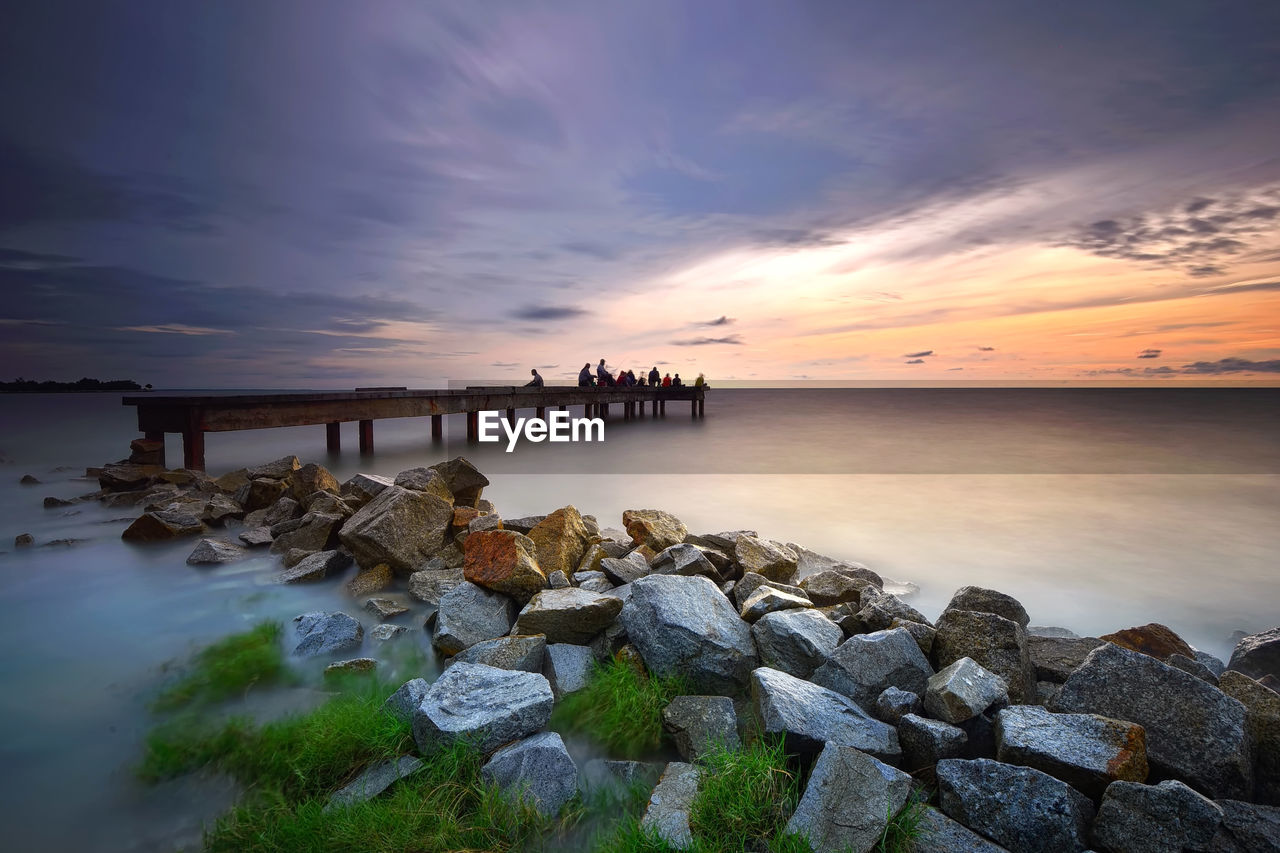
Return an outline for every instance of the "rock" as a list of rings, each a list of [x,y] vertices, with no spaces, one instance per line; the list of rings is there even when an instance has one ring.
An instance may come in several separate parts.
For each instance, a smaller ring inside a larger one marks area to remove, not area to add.
[[[245,509],[230,497],[221,493],[215,493],[208,500],[200,517],[203,522],[215,526],[223,526],[227,519],[242,519],[245,515]]]
[[[149,440],[144,438],[130,441],[130,452],[129,462],[137,464],[163,465],[165,445],[163,440]]]
[[[1088,828],[1095,810],[1089,799],[1063,782],[1032,768],[1016,767],[985,759],[968,760],[946,759],[936,765],[941,808],[949,816],[1003,846],[1013,853],[1032,853],[1080,851],[1088,846]]]
[[[815,853],[841,853],[845,851],[870,851],[880,842],[890,817],[898,813],[906,803],[911,791],[911,776],[853,748],[828,743],[823,748],[812,769],[803,794],[783,833],[804,836]]]
[[[641,822],[641,830],[656,835],[667,844],[678,850],[688,850],[694,845],[690,825],[690,813],[698,788],[700,770],[693,765],[681,762],[670,762],[667,766],[651,795]]]
[[[621,558],[602,558],[600,562],[600,570],[607,577],[609,581],[617,585],[625,585],[651,573],[651,569],[647,561],[640,552],[632,552],[625,557]]]
[[[291,485],[291,496],[301,504],[317,492],[325,492],[337,495],[340,491],[339,483],[327,469],[315,463],[309,463],[294,471],[290,477]]]
[[[1029,623],[1029,617],[1023,605],[1011,596],[997,591],[974,586],[964,586],[956,591],[945,609],[980,612],[998,615],[1015,622],[1025,629]]]
[[[423,678],[416,678],[406,682],[384,702],[383,710],[390,715],[404,722],[412,722],[414,713],[425,697],[431,685]]]
[[[446,663],[446,667],[464,662],[482,664],[501,669],[517,670],[538,673],[543,672],[547,645],[546,637],[540,635],[517,635],[499,637],[479,642],[459,652]]]
[[[650,670],[660,676],[685,675],[697,691],[730,695],[742,691],[758,661],[749,626],[740,620],[727,600],[710,580],[701,576],[649,575],[630,584],[630,596],[622,608],[620,621]]]
[[[924,615],[900,600],[897,596],[887,593],[877,593],[873,587],[864,587],[860,602],[861,606],[857,613],[857,621],[860,627],[855,633],[866,633],[890,628],[895,620],[916,622],[931,627],[935,627]]]
[[[205,532],[205,528],[198,518],[187,512],[179,510],[158,510],[145,513],[137,519],[122,533],[121,538],[128,541],[161,541],[188,536],[198,535]]]
[[[924,692],[934,671],[909,633],[902,628],[850,637],[834,650],[829,660],[816,669],[812,678],[813,682],[847,696],[865,710],[872,711],[880,694],[890,686],[920,694]]]
[[[483,488],[489,484],[489,480],[465,458],[458,457],[451,460],[432,466],[444,479],[445,484],[453,495],[455,504],[463,506],[476,506],[481,499]]]
[[[546,588],[547,580],[536,560],[533,541],[524,535],[510,530],[495,530],[476,533],[468,537],[464,549],[465,558],[464,573],[466,580],[484,587],[509,595],[522,604],[526,603],[538,592]]]
[[[923,707],[922,701],[919,695],[892,686],[885,689],[876,700],[875,716],[882,721],[895,726],[905,714],[919,714]]]
[[[291,519],[300,518],[303,513],[298,502],[286,495],[281,497],[269,506],[260,511],[262,515],[257,523],[273,528],[277,525]],[[249,523],[252,513],[246,517],[246,525],[253,526]]]
[[[325,678],[343,675],[364,674],[375,672],[378,663],[375,659],[365,657],[331,663],[324,670]]]
[[[795,543],[786,543],[786,547],[797,555],[797,578],[806,578],[827,571],[835,571],[850,577],[860,577],[870,581],[878,587],[883,587],[883,582],[879,575],[860,563],[837,559],[814,552]],[[752,531],[743,531],[752,535],[757,535]]]
[[[28,533],[24,533],[16,536],[14,541],[15,547],[27,547],[34,544],[34,538],[32,534]]]
[[[993,712],[989,711],[985,713],[977,715],[956,725],[964,730],[968,738],[962,757],[968,759],[976,759],[980,758],[995,759],[996,753],[995,727],[993,720]]]
[[[1094,840],[1100,845],[1117,853],[1158,853],[1206,849],[1216,833],[1223,818],[1223,809],[1177,780],[1168,780],[1156,785],[1145,785],[1132,782],[1118,781],[1108,786],[1098,811],[1094,831]]]
[[[548,587],[551,589],[563,589],[568,588],[572,585],[563,571],[554,571],[548,575]]]
[[[1225,663],[1215,656],[1207,652],[1195,649],[1195,660],[1207,667],[1216,677],[1221,676],[1226,669]]]
[[[1097,801],[1109,784],[1117,780],[1143,782],[1147,779],[1146,734],[1140,725],[1090,714],[1055,714],[1035,706],[1016,706],[1001,710],[996,717],[997,760],[1005,763],[1031,767],[1060,779]]]
[[[210,565],[230,563],[243,559],[246,555],[246,549],[233,543],[222,540],[205,538],[201,540],[186,560],[188,565]]]
[[[616,587],[605,577],[603,572],[577,572],[573,577],[573,584],[583,591],[595,594],[611,593]]]
[[[1027,648],[1036,672],[1037,680],[1061,684],[1080,666],[1091,651],[1104,643],[1102,639],[1089,637],[1085,638],[1077,637],[1066,638],[1050,636],[1027,635]]]
[[[437,747],[465,739],[486,753],[510,741],[525,737],[541,730],[549,720],[554,702],[551,686],[541,674],[501,669],[480,664],[460,663],[448,668],[428,690],[413,714],[413,734],[420,751],[427,754]]]
[[[370,630],[369,635],[374,639],[380,642],[386,642],[404,635],[408,633],[408,628],[404,626],[385,623],[381,623]]]
[[[583,518],[577,509],[570,505],[557,510],[547,516],[529,531],[528,538],[533,543],[533,553],[537,566],[544,574],[556,570],[562,571],[568,574],[576,571],[590,544],[590,536]]]
[[[408,589],[409,595],[419,601],[438,605],[443,596],[465,580],[464,569],[447,566],[442,560],[432,559],[419,570],[412,573],[408,580]]]
[[[411,756],[402,756],[392,760],[387,760],[376,763],[364,771],[355,780],[333,794],[326,805],[324,811],[368,801],[380,794],[396,782],[415,773],[423,767],[424,763],[421,759]]]
[[[1169,656],[1166,661],[1169,665],[1195,676],[1215,686],[1218,686],[1218,678],[1207,666],[1197,660],[1176,653]]]
[[[1180,779],[1207,794],[1230,797],[1247,796],[1252,786],[1252,761],[1244,705],[1201,680],[1148,656],[1108,643],[1092,651],[1081,666],[1067,680],[1050,707],[1057,712],[1090,713],[1139,724],[1146,729],[1148,760],[1154,773]]]
[[[680,543],[663,550],[652,560],[652,571],[663,574],[686,575],[704,575],[717,584],[724,582],[721,574],[698,547],[690,544]]]
[[[739,748],[737,721],[732,699],[721,696],[695,696],[688,695],[674,697],[662,711],[663,727],[672,736],[679,754],[685,761],[695,762],[717,747],[730,750]]]
[[[214,487],[226,494],[234,494],[249,481],[247,469],[239,469],[221,476],[213,480]]]
[[[384,489],[343,524],[339,534],[341,542],[349,549],[359,565],[365,569],[385,562],[398,574],[409,575],[443,548],[445,536],[451,523],[452,507],[435,495],[413,491],[392,485]]]
[[[536,594],[519,613],[515,628],[521,634],[545,634],[548,643],[585,644],[617,618],[623,607],[623,601],[615,596],[597,594],[578,588],[570,587],[558,590],[544,590]]]
[[[283,553],[295,548],[311,551],[318,551],[334,549],[338,546],[338,533],[344,522],[342,516],[308,512],[300,519],[300,523],[293,529],[285,533],[277,534],[273,528],[273,540],[270,553]]]
[[[394,599],[374,597],[365,602],[365,610],[376,616],[381,620],[387,620],[411,611],[410,609]]]
[[[604,550],[599,542],[592,542],[587,548],[574,573],[590,572],[597,572],[601,571],[600,563],[605,558],[609,556]],[[573,573],[566,573],[566,577],[568,576]]]
[[[394,576],[389,566],[383,563],[361,571],[347,584],[348,593],[353,597],[360,598],[385,590],[392,585]]]
[[[478,642],[502,636],[510,632],[515,613],[515,605],[510,597],[464,581],[444,595],[439,602],[439,609],[433,634],[433,645],[444,655],[453,655]]]
[[[340,494],[353,499],[358,507],[365,505],[386,488],[393,484],[392,480],[382,476],[366,474],[356,474],[344,483],[340,489]]]
[[[1255,785],[1253,799],[1257,802],[1280,807],[1280,695],[1253,679],[1234,670],[1227,670],[1219,680],[1219,687],[1224,694],[1242,703],[1246,710],[1246,721],[1255,755]]]
[[[453,506],[455,499],[443,476],[437,471],[431,468],[419,467],[400,472],[393,481],[393,485],[414,491],[432,494]]]
[[[1223,813],[1222,823],[1210,847],[1213,853],[1280,853],[1280,808],[1271,807],[1232,800],[1218,800],[1217,804]]]
[[[634,784],[655,785],[665,765],[649,762],[593,759],[584,764],[582,777],[588,787],[597,788],[602,786],[621,787],[630,786]]]
[[[1036,636],[1056,638],[1078,638],[1079,635],[1069,629],[1055,626],[1028,626],[1026,629],[1028,636]]]
[[[803,578],[798,585],[807,592],[810,599],[818,606],[834,605],[848,602],[856,604],[860,601],[862,588],[869,584],[868,580],[855,578],[837,571],[828,570]]]
[[[495,513],[480,514],[467,525],[467,529],[469,533],[481,532],[491,530],[498,530],[505,529],[504,523],[501,517]]]
[[[915,714],[904,714],[897,727],[899,740],[902,749],[904,766],[914,773],[933,767],[941,760],[961,757],[968,741],[967,733],[959,727],[940,721],[921,717]]]
[[[327,491],[316,491],[307,496],[301,503],[306,512],[313,512],[328,515],[337,515],[345,520],[354,514],[356,508],[339,496]]]
[[[140,465],[139,464],[113,464],[105,466],[98,472],[98,482],[102,489],[113,492],[122,492],[140,489],[154,482],[159,475],[164,471],[163,467],[158,465]]]
[[[719,550],[727,554],[732,554],[737,540],[741,536],[745,535],[758,536],[758,532],[753,530],[740,530],[710,534],[696,535],[690,534],[685,537],[685,542]]]
[[[268,527],[255,527],[242,532],[237,536],[248,548],[255,548],[269,546],[273,540]]]
[[[1171,654],[1181,654],[1189,658],[1194,658],[1194,650],[1180,637],[1168,627],[1157,623],[1151,623],[1146,625],[1124,629],[1108,635],[1103,635],[1100,639],[1113,643],[1123,648],[1149,655],[1164,662]]]
[[[739,536],[734,545],[734,558],[741,566],[744,573],[753,572],[762,576],[771,581],[790,584],[796,574],[798,556],[784,545],[749,535]]]
[[[43,506],[45,509],[58,508],[73,506],[75,502],[74,500],[66,500],[50,496],[46,496],[43,500]]]
[[[895,764],[902,754],[895,729],[873,718],[846,697],[827,689],[779,671],[762,667],[752,673],[751,689],[753,705],[766,733],[784,735],[788,751],[810,753],[818,752],[829,742],[858,749]]]
[[[595,665],[595,655],[589,646],[561,643],[550,643],[546,645],[543,672],[548,680],[557,699],[563,696],[580,690],[586,687]]]
[[[342,571],[351,565],[351,558],[342,551],[333,550],[317,552],[308,555],[274,577],[277,583],[288,583],[309,582],[321,580],[334,573]]]
[[[761,665],[786,672],[799,678],[808,679],[817,667],[823,664],[834,651],[843,638],[841,629],[819,612],[812,609],[791,609],[766,614],[752,625],[751,632],[756,644]]]
[[[1008,702],[1008,688],[1003,679],[969,658],[962,658],[942,669],[928,679],[924,694],[924,705],[929,714],[943,721],[958,724],[975,717],[993,705]]]
[[[936,625],[937,632],[934,643],[935,664],[941,669],[963,657],[968,657],[1003,679],[1008,687],[1010,702],[1017,704],[1033,701],[1035,697],[1036,672],[1030,658],[1026,635],[1022,627],[1013,621],[994,614],[951,609],[943,612]]]
[[[272,462],[260,466],[247,468],[247,475],[250,480],[261,478],[276,480],[282,480],[289,479],[300,466],[297,456],[286,456]]]
[[[535,515],[518,518],[504,520],[504,529],[513,530],[527,535],[538,523],[545,519],[546,515]]]
[[[299,641],[292,652],[296,656],[319,656],[359,648],[363,637],[363,627],[360,622],[343,612],[312,612],[295,617],[296,631]]]
[[[808,594],[802,588],[779,582],[771,581],[756,572],[747,572],[736,582],[732,590],[732,597],[736,606],[740,611],[748,598],[762,586],[766,585],[778,591],[783,592],[801,599],[808,600]]]
[[[743,603],[741,607],[741,618],[748,623],[753,623],[767,614],[797,608],[812,608],[812,604],[807,598],[803,598],[775,589],[771,585],[766,584],[758,587]]]
[[[1060,689],[1061,685],[1052,682],[1042,681],[1038,681],[1036,687],[1037,692],[1035,704],[1046,708],[1050,706]]]
[[[934,628],[925,624],[896,618],[890,623],[889,630],[901,628],[905,630],[912,636],[921,652],[927,658],[931,656],[936,633]]]
[[[250,480],[236,491],[233,499],[247,511],[253,511],[271,506],[276,500],[285,495],[288,490],[288,484],[281,480],[262,478]]]
[[[683,542],[688,533],[687,528],[674,515],[658,510],[628,510],[623,513],[623,524],[635,547],[642,550],[646,559],[650,559],[667,548]]]
[[[1280,626],[1269,630],[1244,637],[1237,644],[1226,667],[1256,679],[1261,679],[1267,676],[1280,677]]]
[[[560,735],[554,732],[543,732],[508,745],[497,751],[481,769],[481,777],[486,781],[499,787],[509,796],[534,807],[542,816],[551,817],[559,813],[562,807],[578,793],[578,770],[567,750]]]
[[[936,808],[925,807],[917,825],[920,831],[919,836],[914,839],[910,848],[911,853],[1007,853],[1006,849],[989,841],[958,822],[948,817]]]

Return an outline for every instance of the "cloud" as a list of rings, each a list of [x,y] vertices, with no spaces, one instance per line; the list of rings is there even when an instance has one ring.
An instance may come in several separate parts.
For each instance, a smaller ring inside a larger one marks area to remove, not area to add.
[[[183,335],[192,336],[225,335],[233,335],[237,334],[234,330],[190,326],[176,323],[147,326],[133,326],[115,327],[119,331]]]
[[[569,319],[590,314],[587,310],[573,306],[555,305],[529,305],[512,313],[513,317],[525,320],[556,320]]]
[[[1153,348],[1149,348],[1141,351],[1136,357],[1140,359],[1152,359],[1159,358],[1162,353],[1162,349]]]
[[[917,359],[912,359],[905,362],[907,364],[923,364],[925,363],[924,359],[920,358],[915,358]]]
[[[738,334],[732,334],[720,338],[704,337],[697,338],[671,341],[671,344],[678,346],[696,346],[719,345],[744,345],[745,343]]]
[[[561,248],[572,253],[604,261],[615,261],[622,255],[617,248],[598,243],[586,241],[579,241],[560,244]]]
[[[502,368],[511,368],[518,367],[520,364],[513,362],[491,362],[490,366]]]
[[[933,350],[929,350],[914,353],[904,354],[903,358],[922,358],[935,355]]]
[[[1280,359],[1264,361],[1254,361],[1241,358],[1229,357],[1213,362],[1202,361],[1184,365],[1182,369],[1184,373],[1203,375],[1215,375],[1244,372],[1280,373]]]
[[[718,318],[710,321],[703,321],[694,325],[712,327],[730,325],[736,322],[736,318],[730,318],[724,315],[723,315]]]
[[[986,346],[979,346],[977,350],[984,352],[990,352],[995,351],[996,347]]]

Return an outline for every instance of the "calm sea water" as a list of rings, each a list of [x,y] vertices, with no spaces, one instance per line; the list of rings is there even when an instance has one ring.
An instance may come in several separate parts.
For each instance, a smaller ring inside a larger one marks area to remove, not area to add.
[[[912,603],[933,618],[960,584],[991,586],[1020,598],[1036,622],[1096,634],[1155,620],[1170,625],[1197,647],[1225,657],[1234,630],[1257,631],[1277,624],[1280,589],[1280,391],[1272,389],[969,389],[715,390],[708,396],[705,419],[691,420],[687,404],[670,403],[665,420],[609,421],[604,444],[522,444],[510,455],[499,445],[466,446],[462,418],[449,418],[447,442],[431,445],[428,420],[377,421],[374,456],[358,455],[354,425],[343,425],[344,455],[329,457],[320,426],[208,435],[206,456],[213,475],[290,454],[329,466],[341,480],[358,471],[389,474],[463,453],[494,480],[486,495],[508,517],[545,512],[569,503],[615,527],[626,508],[667,508],[698,532],[745,528],[869,566],[921,588]],[[357,609],[338,581],[303,587],[272,586],[273,559],[263,557],[209,571],[183,564],[193,544],[127,546],[118,536],[133,513],[87,504],[45,511],[43,496],[73,497],[97,487],[79,478],[84,468],[126,456],[137,422],[116,394],[0,396],[0,680],[1,815],[7,850],[167,850],[199,840],[200,823],[224,807],[231,792],[215,780],[187,780],[153,789],[138,785],[130,772],[152,719],[144,707],[166,676],[164,666],[194,648],[267,617],[285,620],[311,609]],[[434,664],[398,661],[398,674],[433,676]],[[33,533],[38,547],[14,550],[14,535]],[[181,462],[181,438],[170,435],[169,464]],[[427,649],[427,635],[417,630],[409,643]],[[38,486],[17,485],[23,473],[41,479]]]

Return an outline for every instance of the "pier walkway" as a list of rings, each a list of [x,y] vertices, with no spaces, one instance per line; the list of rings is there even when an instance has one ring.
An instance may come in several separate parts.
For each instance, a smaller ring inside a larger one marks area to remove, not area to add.
[[[328,451],[340,452],[340,423],[358,421],[360,452],[373,452],[373,422],[377,419],[431,416],[431,439],[442,440],[444,431],[443,415],[466,414],[468,441],[478,441],[480,411],[505,411],[508,420],[514,420],[516,409],[534,409],[538,417],[545,418],[547,410],[582,406],[585,417],[608,417],[612,404],[620,404],[624,418],[644,417],[647,403],[655,416],[665,415],[667,401],[690,401],[692,417],[704,415],[705,389],[693,386],[669,387],[578,387],[470,386],[460,390],[410,390],[402,388],[358,389],[354,391],[265,395],[168,396],[147,393],[123,396],[123,405],[137,407],[138,428],[149,440],[164,442],[165,433],[179,433],[183,436],[184,468],[205,469],[204,433],[308,425],[326,424]]]

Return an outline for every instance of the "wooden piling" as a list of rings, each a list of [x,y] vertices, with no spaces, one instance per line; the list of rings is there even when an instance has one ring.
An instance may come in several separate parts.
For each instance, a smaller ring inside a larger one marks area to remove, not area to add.
[[[373,431],[373,419],[363,419],[359,421],[359,449],[362,454],[370,454],[374,452]]]
[[[440,441],[443,437],[443,415],[431,415],[431,429],[433,441]]]
[[[339,454],[341,450],[341,445],[340,422],[335,421],[326,423],[326,443],[327,451],[331,454]]]

